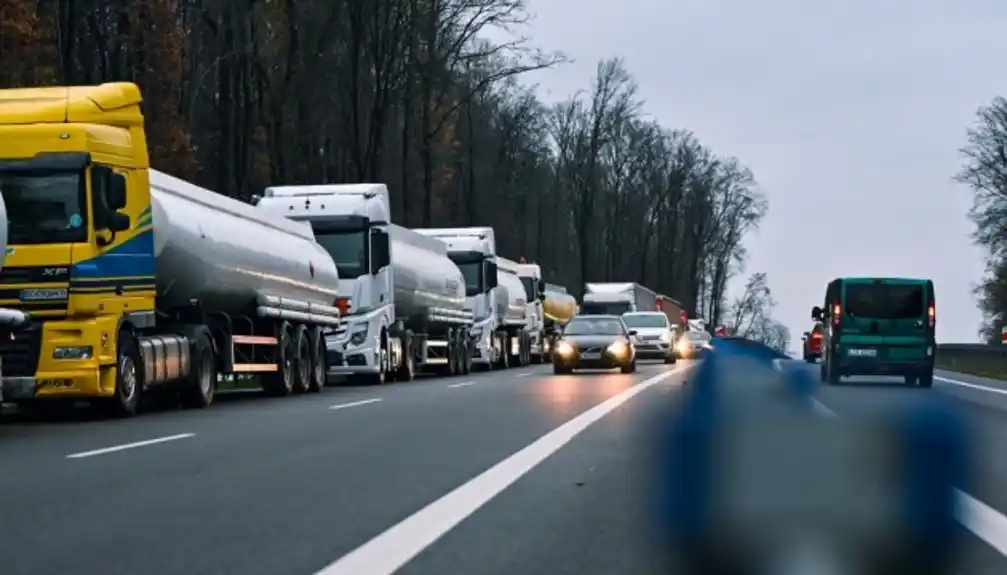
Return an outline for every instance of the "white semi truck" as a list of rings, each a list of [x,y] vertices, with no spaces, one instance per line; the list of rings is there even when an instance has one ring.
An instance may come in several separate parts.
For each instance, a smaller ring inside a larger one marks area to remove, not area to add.
[[[623,282],[625,283],[586,283],[581,308],[581,314],[603,314],[620,315],[631,312],[658,311],[658,294],[646,287],[636,283]]]
[[[506,368],[513,364],[523,365],[530,361],[529,341],[527,325],[527,312],[523,287],[516,273],[516,264],[505,259],[501,266],[496,251],[495,234],[491,227],[470,227],[463,228],[417,229],[417,232],[443,242],[447,247],[449,257],[460,269],[464,277],[468,307],[474,313],[474,324],[472,329],[473,365],[479,369]]]
[[[258,208],[310,223],[319,242],[334,258],[339,268],[345,329],[328,340],[329,375],[344,375],[364,383],[381,383],[387,380],[411,381],[419,369],[432,368],[446,375],[470,373],[472,363],[472,348],[470,337],[474,316],[466,306],[465,277],[448,256],[447,246],[443,242],[392,223],[389,193],[385,184],[334,184],[325,185],[269,187],[257,203]]]
[[[518,274],[524,287],[529,306],[530,351],[533,362],[544,363],[550,360],[550,354],[562,328],[577,312],[577,304],[575,299],[564,287],[543,282],[541,268],[538,264],[518,263]]]

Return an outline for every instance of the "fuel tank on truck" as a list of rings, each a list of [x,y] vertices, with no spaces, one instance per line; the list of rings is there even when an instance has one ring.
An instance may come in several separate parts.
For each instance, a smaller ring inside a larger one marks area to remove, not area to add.
[[[394,282],[396,317],[415,324],[429,320],[444,323],[471,322],[471,313],[466,310],[465,283],[462,273],[448,256],[447,246],[444,242],[397,225],[389,225],[388,229],[391,242],[391,254]]]
[[[154,251],[156,257],[159,306],[185,305],[195,298],[206,311],[243,314],[254,307],[259,296],[274,296],[305,303],[331,306],[338,296],[339,280],[336,266],[331,257],[316,241],[309,223],[297,222],[202,188],[166,174],[150,170]],[[145,223],[141,214],[140,227]]]
[[[499,256],[497,260],[498,270],[498,285],[506,289],[497,292],[506,291],[506,298],[505,303],[501,297],[499,302],[505,304],[500,307],[502,322],[507,325],[524,324],[527,320],[528,312],[524,286],[517,274],[517,263]]]
[[[566,292],[565,288],[548,284],[546,284],[545,293],[545,299],[543,302],[543,308],[546,319],[557,323],[563,325],[570,321],[576,314],[578,310],[578,306],[575,297]]]

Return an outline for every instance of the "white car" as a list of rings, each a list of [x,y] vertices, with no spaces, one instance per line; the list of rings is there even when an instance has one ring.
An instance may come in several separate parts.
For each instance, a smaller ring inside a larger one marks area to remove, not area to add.
[[[698,358],[703,351],[711,346],[711,336],[707,331],[689,330],[684,333],[679,339],[675,348],[675,354],[681,359]]]
[[[635,349],[638,359],[661,359],[668,364],[676,363],[676,356],[674,352],[674,329],[664,312],[631,312],[622,315],[623,321],[630,330],[636,331]]]

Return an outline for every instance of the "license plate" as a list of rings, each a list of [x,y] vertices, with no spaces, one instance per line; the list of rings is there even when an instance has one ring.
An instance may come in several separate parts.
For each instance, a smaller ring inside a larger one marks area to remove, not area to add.
[[[847,352],[849,356],[864,357],[874,357],[878,354],[876,349],[851,349]]]
[[[64,288],[57,288],[55,289],[25,289],[20,292],[20,297],[21,301],[58,300],[67,299],[67,290]]]
[[[601,359],[601,353],[595,352],[588,352],[590,353],[585,353],[581,356],[583,360],[584,359],[589,360],[594,360]]]

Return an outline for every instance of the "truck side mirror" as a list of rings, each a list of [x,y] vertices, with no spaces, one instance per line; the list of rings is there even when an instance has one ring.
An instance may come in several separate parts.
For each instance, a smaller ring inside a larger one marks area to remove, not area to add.
[[[371,260],[370,273],[373,274],[377,273],[382,269],[390,265],[390,236],[386,231],[374,229],[371,232]]]
[[[126,179],[124,175],[113,172],[109,172],[107,195],[108,207],[110,211],[118,211],[126,207],[127,202],[126,187]],[[125,231],[123,230],[112,230],[115,231]]]
[[[496,263],[491,261],[486,261],[486,280],[487,288],[490,289],[497,287],[499,285],[498,280],[498,268]]]
[[[123,232],[129,230],[131,225],[130,217],[127,215],[119,212],[115,212],[108,218],[108,230],[112,232]]]
[[[823,314],[823,309],[817,306],[813,306],[811,313],[811,318],[816,320],[821,318]]]
[[[544,292],[540,292],[537,296],[538,300],[543,302],[545,301],[547,297],[545,293]]]

